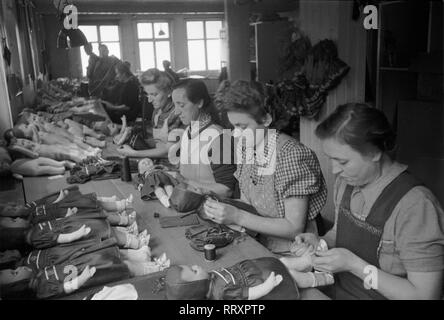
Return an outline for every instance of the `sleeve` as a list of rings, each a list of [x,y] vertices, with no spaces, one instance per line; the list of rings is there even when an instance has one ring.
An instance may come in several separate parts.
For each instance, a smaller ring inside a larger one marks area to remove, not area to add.
[[[213,174],[216,183],[222,184],[226,186],[231,190],[236,190],[237,181],[234,175],[236,171],[237,167],[234,163],[234,154],[233,143],[232,139],[224,138],[224,135],[220,135],[217,139],[215,139],[209,151],[210,164]]]
[[[397,250],[406,270],[413,272],[430,272],[444,270],[444,213],[442,208],[436,199],[430,191],[422,187],[416,187],[408,192],[399,203],[393,212],[398,211],[395,227],[395,245]]]
[[[55,279],[51,278],[48,281],[44,275],[44,272],[40,272],[38,276],[36,277],[34,286],[35,286],[36,297],[39,299],[45,299],[57,296],[63,295],[64,293],[63,283],[60,282]]]
[[[43,249],[51,247],[57,245],[57,240],[60,233],[60,232],[51,231],[46,229],[46,227],[45,226],[42,230],[39,226],[41,225],[36,225],[31,229],[30,236],[31,244],[34,248],[39,249]]]
[[[305,147],[297,146],[297,147],[287,144],[287,148],[283,148],[281,157],[276,169],[276,188],[283,198],[308,196],[317,193],[323,187],[322,178],[322,172],[317,158],[313,151]]]

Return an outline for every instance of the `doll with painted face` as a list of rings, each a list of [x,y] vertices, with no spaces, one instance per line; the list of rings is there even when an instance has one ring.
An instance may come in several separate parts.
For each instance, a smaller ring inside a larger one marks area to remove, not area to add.
[[[293,280],[289,274],[286,268],[278,259],[270,257],[242,261],[230,267],[213,270],[208,272],[199,266],[194,266],[176,265],[169,268],[165,279],[166,295],[169,300],[202,300],[206,299],[213,300],[238,300],[275,299],[279,300],[292,299],[298,299],[299,295],[298,290]]]
[[[77,215],[72,209],[68,209],[68,213],[67,217],[38,223],[34,225],[25,226],[28,221],[18,218],[6,222],[4,217],[0,221],[3,226],[0,230],[0,250],[4,250],[19,249],[23,251],[29,248],[43,249],[53,247],[62,244],[72,243],[80,239],[96,239],[100,240],[104,239],[115,238],[118,246],[125,248],[138,249],[148,244],[150,236],[148,235],[146,230],[139,234],[137,226],[131,230],[128,228],[116,227],[112,227],[103,212],[95,210],[90,211],[81,215]]]
[[[81,288],[83,289],[121,280],[131,277],[142,276],[155,272],[161,271],[169,267],[170,263],[165,254],[158,258],[152,259],[149,251],[133,250],[120,250],[115,247],[111,246],[75,258],[64,263],[41,267],[40,269],[35,269],[25,266],[0,271],[0,287],[2,294],[2,298],[12,298],[16,297],[23,298],[24,293],[30,292],[32,296],[41,299],[62,296],[73,292]]]
[[[178,184],[178,181],[166,172],[166,168],[161,165],[156,166],[150,158],[146,158],[139,161],[138,166],[139,176],[143,182],[139,187],[141,194],[141,198],[144,200],[149,200],[155,197],[162,203],[162,205],[168,208],[170,207],[170,202],[169,200],[173,192],[174,186]]]
[[[283,257],[279,260],[286,266],[299,288],[318,287],[332,285],[335,283],[334,277],[331,273],[319,271],[313,268],[312,258],[320,251],[324,252],[328,250],[327,243],[323,240],[321,240],[316,248],[314,248],[309,244],[295,241],[291,247],[291,252],[293,256],[289,257]]]

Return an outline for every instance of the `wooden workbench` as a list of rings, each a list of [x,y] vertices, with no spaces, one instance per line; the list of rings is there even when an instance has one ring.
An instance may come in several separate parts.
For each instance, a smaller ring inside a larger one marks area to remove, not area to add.
[[[166,253],[172,264],[197,264],[210,270],[216,268],[229,266],[246,259],[252,259],[274,255],[272,253],[252,238],[247,237],[242,241],[217,250],[218,259],[215,262],[209,262],[204,259],[203,253],[196,251],[189,246],[189,241],[185,236],[185,231],[187,227],[167,228],[162,228],[157,218],[153,217],[156,211],[162,216],[178,215],[176,211],[164,207],[157,201],[152,201],[146,202],[141,200],[139,191],[135,189],[134,183],[127,183],[117,179],[116,180],[92,181],[79,186],[81,193],[88,193],[94,192],[101,196],[110,196],[127,197],[132,193],[134,197],[133,206],[137,213],[137,220],[140,232],[146,229],[151,236],[150,245],[153,256],[157,257],[164,253]],[[58,176],[60,177],[46,177],[24,178],[26,196],[28,201],[36,200],[67,186],[66,177]],[[326,299],[326,296],[316,289],[309,289],[305,290],[301,290],[302,299]]]

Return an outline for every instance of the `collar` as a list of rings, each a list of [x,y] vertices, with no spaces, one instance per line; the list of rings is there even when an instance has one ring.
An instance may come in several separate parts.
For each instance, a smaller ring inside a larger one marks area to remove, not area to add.
[[[374,203],[384,189],[386,187],[395,179],[402,173],[407,170],[408,166],[394,161],[386,170],[385,174],[381,176],[373,182],[369,184],[362,187],[354,187],[353,193],[361,192],[364,199],[366,207],[367,206]]]
[[[196,132],[197,127],[192,125],[189,126],[187,130],[187,135],[189,139],[193,139],[212,124],[212,120],[211,116],[207,113],[201,113],[199,116],[198,120],[197,120],[199,124],[199,128]]]

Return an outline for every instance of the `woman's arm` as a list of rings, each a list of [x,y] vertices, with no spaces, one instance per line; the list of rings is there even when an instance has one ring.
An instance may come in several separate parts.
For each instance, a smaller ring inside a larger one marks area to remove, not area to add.
[[[374,289],[389,299],[441,299],[442,291],[443,271],[427,272],[407,272],[407,278],[405,278],[390,274],[369,264],[365,261],[346,249],[341,248],[337,248],[324,252],[316,252],[317,257],[313,257],[313,264],[316,269],[322,271],[333,272],[333,273],[346,271],[350,272],[362,280]]]
[[[115,111],[129,111],[130,109],[131,108],[123,104],[121,105],[115,105],[117,106],[110,104],[106,106],[105,109],[107,109]]]
[[[169,144],[158,143],[154,149],[142,150],[134,150],[134,149],[127,145],[122,146],[122,147],[117,149],[118,152],[129,157],[144,158],[148,157],[149,158],[166,158],[168,155],[169,148]]]
[[[225,224],[235,224],[256,232],[272,236],[286,238],[293,240],[297,234],[304,231],[306,219],[306,213],[308,209],[308,197],[300,198],[289,198],[285,200],[285,218],[271,218],[255,215],[230,205],[217,202],[208,199],[204,205],[206,214],[215,222]]]

